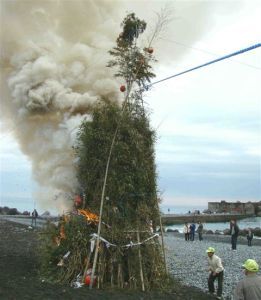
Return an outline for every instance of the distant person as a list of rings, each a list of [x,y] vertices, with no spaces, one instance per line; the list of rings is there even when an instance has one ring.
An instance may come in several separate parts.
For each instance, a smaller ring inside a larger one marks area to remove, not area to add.
[[[260,300],[261,298],[261,277],[257,275],[258,269],[259,271],[259,266],[256,261],[252,259],[249,259],[245,261],[245,262],[242,266],[244,269],[245,276],[244,279],[239,282],[236,287],[234,293],[234,300]]]
[[[248,246],[252,246],[252,244],[253,236],[254,236],[252,231],[251,228],[249,228],[247,234],[247,236]]]
[[[168,213],[170,213],[170,209],[168,207]]]
[[[208,257],[208,263],[209,267],[208,269],[209,273],[208,282],[208,288],[210,293],[214,295],[215,290],[214,283],[217,277],[218,281],[217,298],[217,299],[221,299],[223,286],[224,268],[222,264],[221,259],[216,255],[215,254],[215,249],[211,247],[210,247],[206,250]]]
[[[189,241],[189,232],[190,228],[189,230],[189,224],[187,223],[186,222],[183,228],[183,231],[185,239],[185,241]]]
[[[31,223],[32,227],[36,227],[36,220],[38,216],[38,213],[36,209],[34,209],[32,213],[32,225]]]
[[[236,220],[231,220],[230,225],[231,242],[232,250],[235,251],[236,251],[237,244],[237,240],[239,232],[239,228],[236,222]]]
[[[190,241],[194,241],[195,233],[195,231],[196,227],[194,223],[190,224]]]
[[[202,234],[203,236],[203,225],[199,220],[198,225],[198,229],[197,229],[199,237],[199,241],[202,241],[203,239]]]

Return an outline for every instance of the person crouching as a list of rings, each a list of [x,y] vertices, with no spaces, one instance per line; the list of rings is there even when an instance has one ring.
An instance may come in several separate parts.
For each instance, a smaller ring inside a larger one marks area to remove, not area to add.
[[[215,250],[213,247],[209,247],[206,251],[208,256],[208,263],[209,267],[208,269],[209,273],[208,282],[208,288],[210,293],[214,295],[215,290],[214,283],[217,277],[218,281],[217,298],[217,299],[221,299],[222,294],[223,282],[223,278],[224,268],[222,264],[221,259],[216,255],[215,254]]]

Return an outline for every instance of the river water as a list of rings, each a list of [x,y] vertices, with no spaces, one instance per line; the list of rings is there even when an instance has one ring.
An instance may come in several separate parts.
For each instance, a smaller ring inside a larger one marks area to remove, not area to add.
[[[250,228],[254,228],[258,227],[261,228],[261,217],[250,217],[252,218],[247,218],[239,221],[237,222],[240,229]],[[218,222],[216,223],[203,223],[203,228],[207,230],[213,230],[211,231],[220,230],[229,229],[230,225],[230,223],[228,222]],[[173,225],[165,226],[166,229],[170,229],[175,230],[175,229],[182,233],[184,224],[177,224]]]
[[[191,205],[183,206],[169,206],[162,204],[160,207],[161,212],[165,214],[186,214],[190,211],[191,212],[198,210],[202,213],[203,209],[204,210],[208,208],[205,206],[195,206],[195,207]],[[241,229],[250,228],[255,228],[257,227],[261,228],[261,217],[250,217],[252,218],[248,218],[238,221],[239,228]],[[215,231],[216,230],[220,230],[229,229],[231,223],[227,222],[218,222],[216,223],[203,223],[203,225],[204,229],[209,230]],[[178,224],[174,225],[166,226],[166,229],[173,229],[173,230],[177,229],[178,231],[182,233],[184,224]]]

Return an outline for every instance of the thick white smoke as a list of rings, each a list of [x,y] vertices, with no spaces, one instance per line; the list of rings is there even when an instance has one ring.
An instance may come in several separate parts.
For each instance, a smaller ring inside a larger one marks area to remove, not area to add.
[[[61,211],[70,208],[72,202],[68,195],[72,195],[78,188],[73,150],[77,129],[84,118],[88,118],[88,113],[91,107],[100,97],[104,96],[116,102],[119,98],[118,85],[112,73],[106,66],[108,59],[107,51],[111,48],[119,30],[118,17],[113,4],[107,1],[6,1],[3,10],[3,22],[9,28],[2,35],[1,39],[3,43],[2,59],[4,66],[3,87],[5,91],[1,98],[3,106],[2,119],[13,128],[15,136],[19,142],[22,150],[32,161],[33,176],[40,187],[40,192],[35,195],[37,203],[41,206],[48,209],[55,208]]]
[[[161,1],[141,1],[129,3],[125,1],[103,0],[67,1],[51,0],[11,1],[3,0],[2,5],[1,59],[2,63],[1,110],[1,118],[7,128],[11,128],[20,145],[21,149],[31,160],[34,178],[39,185],[39,191],[35,196],[38,206],[47,209],[55,209],[62,211],[71,207],[72,203],[70,196],[78,189],[75,166],[75,158],[73,150],[77,129],[84,118],[88,118],[88,114],[92,105],[103,96],[115,101],[120,101],[119,84],[115,79],[111,70],[105,67],[108,60],[108,50],[114,46],[116,38],[120,30],[120,24],[126,13],[128,4],[132,5],[128,11],[135,11],[138,17],[145,18],[150,17],[165,4]],[[175,32],[175,36],[179,37],[185,34],[192,40],[196,38],[202,30],[204,22],[204,13],[207,7],[200,4],[196,7],[186,4],[180,4],[180,12],[187,10],[187,18],[182,21],[190,20],[190,16],[196,13],[200,16],[199,29],[193,29],[197,32],[188,32],[171,24],[168,32]],[[171,53],[171,63],[173,59],[173,52],[165,48],[163,57],[169,62],[167,53]],[[174,8],[174,22],[177,18],[176,26],[183,17],[176,13]],[[175,54],[176,58],[185,52]]]

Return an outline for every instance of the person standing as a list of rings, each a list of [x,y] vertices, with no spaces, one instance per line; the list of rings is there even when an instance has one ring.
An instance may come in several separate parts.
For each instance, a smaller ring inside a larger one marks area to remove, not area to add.
[[[31,226],[34,227],[36,227],[36,220],[38,216],[38,213],[36,209],[34,209],[32,213],[32,222]]]
[[[217,278],[218,280],[217,299],[221,299],[223,286],[224,268],[222,264],[221,259],[216,255],[215,254],[215,250],[213,247],[209,247],[206,251],[208,256],[208,263],[209,267],[208,269],[209,273],[208,282],[208,287],[210,294],[214,294],[215,291],[214,282]]]
[[[195,225],[193,222],[192,225],[191,223],[189,229],[190,227],[190,241],[194,241],[195,231],[196,226]]]
[[[261,277],[257,275],[258,269],[259,271],[259,266],[256,261],[252,259],[249,259],[245,261],[245,262],[242,266],[244,269],[245,274],[245,278],[238,283],[234,291],[234,300],[260,300],[261,298]]]
[[[252,246],[253,233],[251,229],[252,228],[249,228],[247,234],[247,236],[248,246]]]
[[[189,241],[189,224],[187,223],[186,222],[183,228],[183,232],[185,237],[185,241]]]
[[[237,239],[239,232],[239,228],[236,222],[236,220],[231,220],[230,224],[230,228],[231,240],[232,250],[236,250],[237,243]]]
[[[199,221],[198,225],[198,229],[197,229],[199,237],[199,241],[202,241],[203,239],[202,234],[203,236],[203,224]]]

